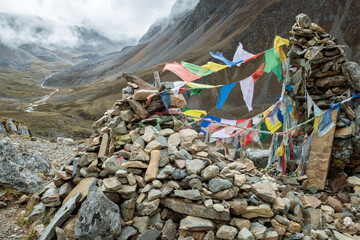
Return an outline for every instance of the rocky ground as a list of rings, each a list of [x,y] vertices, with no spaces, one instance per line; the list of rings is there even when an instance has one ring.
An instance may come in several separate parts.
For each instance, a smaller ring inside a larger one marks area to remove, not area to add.
[[[38,152],[44,157],[50,161],[51,165],[51,169],[44,175],[46,179],[44,183],[51,181],[55,170],[59,170],[60,166],[73,156],[77,149],[77,145],[67,145],[64,143],[51,142],[42,138],[32,137],[27,137],[15,134],[11,135],[0,134],[0,140],[8,140],[17,150],[31,154]],[[9,201],[5,201],[8,207],[0,208],[0,239],[23,239],[29,236],[29,229],[27,225],[22,222],[23,217],[27,212],[27,208],[25,204],[19,204],[18,200],[24,195],[16,191],[15,193],[9,193],[14,190],[8,190],[7,196],[13,197],[13,200]]]

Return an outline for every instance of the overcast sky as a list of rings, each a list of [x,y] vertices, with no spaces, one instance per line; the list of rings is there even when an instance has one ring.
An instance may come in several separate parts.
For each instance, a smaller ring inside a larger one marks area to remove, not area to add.
[[[98,31],[113,40],[121,40],[124,36],[139,39],[147,30],[154,21],[159,18],[168,16],[172,6],[176,0],[0,0],[0,12],[4,12],[16,14],[24,14],[40,16],[41,18],[55,22],[60,25],[77,25],[90,27]]]

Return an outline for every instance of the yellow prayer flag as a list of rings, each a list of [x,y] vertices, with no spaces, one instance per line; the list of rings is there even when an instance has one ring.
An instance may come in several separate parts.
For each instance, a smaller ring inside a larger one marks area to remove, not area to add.
[[[282,48],[280,47],[284,45],[290,46],[289,45],[290,43],[288,39],[281,38],[280,36],[276,36],[274,40],[274,47],[276,52],[279,53],[280,58],[282,62],[285,62],[286,60],[286,56]]]
[[[279,129],[282,125],[283,124],[279,121],[277,117],[276,118],[276,125],[273,124],[268,117],[266,118],[265,119],[265,123],[269,131],[273,133]]]
[[[202,84],[189,82],[185,84],[187,85],[191,88],[204,88],[208,89],[209,88],[215,88],[224,86],[222,85],[214,85],[216,86],[212,85]]]
[[[207,112],[203,110],[188,110],[184,112],[184,114],[191,117],[196,117],[193,119],[197,120],[201,115],[207,115]]]
[[[316,117],[314,123],[313,130],[315,134],[318,134],[318,129],[319,123],[322,117],[325,112],[323,112],[323,113]]]
[[[284,146],[282,145],[277,149],[276,154],[276,156],[281,156],[279,157],[283,156],[284,152]]]
[[[219,71],[228,67],[227,65],[218,64],[213,62],[208,62],[207,64],[200,66],[202,67],[216,72]]]

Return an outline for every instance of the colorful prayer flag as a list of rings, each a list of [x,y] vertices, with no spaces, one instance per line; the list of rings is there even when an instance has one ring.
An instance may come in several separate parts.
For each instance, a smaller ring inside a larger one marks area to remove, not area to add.
[[[181,61],[181,65],[191,72],[202,77],[203,77],[215,72],[209,69],[193,64]]]
[[[250,58],[254,57],[255,55],[248,52],[243,49],[243,47],[242,43],[239,43],[238,47],[235,53],[233,58],[233,62],[238,62],[242,60],[243,61]],[[241,62],[237,64],[235,64],[239,67],[241,64]]]
[[[225,85],[221,88],[218,99],[217,104],[217,109],[219,109],[220,110],[225,101],[233,88],[238,82],[233,82],[235,83]]]
[[[190,82],[201,78],[202,77],[191,72],[177,62],[173,62],[175,63],[166,63],[164,67],[163,72],[166,70],[171,71],[177,75],[183,80],[186,82]]]
[[[227,65],[218,64],[213,62],[209,62],[206,64],[201,66],[201,67],[217,72],[221,70],[230,67]]]

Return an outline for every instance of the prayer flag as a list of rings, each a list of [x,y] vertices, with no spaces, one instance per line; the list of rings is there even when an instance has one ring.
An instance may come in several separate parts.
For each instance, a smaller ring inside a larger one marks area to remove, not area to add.
[[[238,82],[235,82],[231,84],[225,85],[221,88],[217,103],[217,109],[221,109],[222,106],[230,93],[233,88]]]
[[[281,36],[276,36],[274,40],[274,47],[277,52],[279,55],[282,62],[285,62],[286,60],[286,56],[281,47],[281,46],[285,45],[289,46],[289,40],[279,37]]]
[[[278,81],[280,81],[284,79],[285,78],[283,72],[281,63],[278,57],[275,53],[275,49],[273,48],[266,51],[265,52],[265,66],[263,70],[265,72],[270,73],[271,70],[278,78]]]
[[[244,60],[254,57],[255,55],[248,52],[243,49],[243,47],[242,43],[239,43],[238,47],[235,53],[233,58],[233,62],[238,62],[242,60],[244,61]],[[235,65],[239,66],[241,65],[241,62]]]
[[[265,118],[265,122],[267,127],[269,131],[273,133],[279,129],[282,125],[282,124],[279,120],[277,116],[277,111],[278,113],[279,109],[277,106],[268,116],[268,117]]]
[[[190,96],[195,96],[193,95],[197,96],[206,88],[191,88],[189,89],[191,92]]]
[[[173,82],[174,87],[170,90],[172,91],[174,95],[178,95],[179,93],[180,88],[186,84],[186,82],[182,81],[177,81]]]
[[[208,62],[207,64],[200,66],[202,67],[216,72],[226,68],[228,68],[228,66],[226,65],[219,64],[212,62]]]
[[[192,110],[190,109],[183,112],[183,113],[188,116],[193,117],[195,117],[195,120],[198,120],[196,119],[202,116],[200,115],[207,115],[207,112],[202,110]]]
[[[171,71],[177,75],[183,80],[186,82],[190,82],[201,78],[201,76],[199,76],[191,72],[177,62],[173,62],[175,63],[166,63],[164,67],[163,72],[166,70],[167,70]]]
[[[209,69],[193,64],[181,61],[181,65],[191,72],[202,77],[203,77],[215,72]]]
[[[191,88],[205,88],[203,89],[214,88],[221,87],[224,85],[214,85],[216,86],[212,85],[203,84],[188,82],[190,83],[186,83],[186,85],[187,85]]]
[[[168,90],[162,93],[160,93],[160,96],[166,109],[168,110],[168,108],[171,104],[171,99],[169,91]]]
[[[252,105],[253,96],[254,88],[254,80],[252,76],[250,76],[245,79],[240,81],[240,86],[242,91],[243,97],[244,100],[249,111],[251,111],[253,110]]]
[[[237,62],[233,62],[227,59],[223,56],[223,53],[216,52],[218,53],[214,54],[211,51],[210,54],[212,57],[217,59],[223,62],[230,67],[231,67],[244,61],[242,60],[241,60]]]
[[[320,120],[318,128],[318,132],[320,137],[326,134],[330,129],[336,125],[332,122],[331,113],[331,109],[328,109],[322,116],[321,120]]]
[[[254,80],[254,82],[262,76],[264,72],[263,70],[265,65],[265,61],[252,75],[252,76]]]

